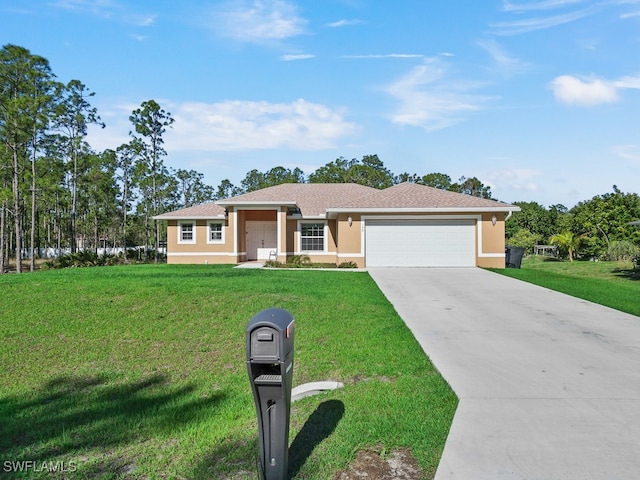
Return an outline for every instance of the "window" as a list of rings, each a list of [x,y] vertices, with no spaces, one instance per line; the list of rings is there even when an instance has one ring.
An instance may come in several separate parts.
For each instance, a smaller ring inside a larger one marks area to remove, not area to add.
[[[303,223],[300,225],[301,237],[301,251],[324,251],[324,223]]]
[[[192,222],[181,222],[179,225],[179,237],[178,239],[179,243],[195,243],[195,224]]]
[[[222,222],[210,222],[208,225],[208,243],[224,243],[224,231]]]

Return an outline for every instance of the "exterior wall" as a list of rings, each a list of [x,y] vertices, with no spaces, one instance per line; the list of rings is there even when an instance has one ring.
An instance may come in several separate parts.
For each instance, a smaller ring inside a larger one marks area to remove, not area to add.
[[[180,264],[203,265],[226,264],[236,264],[242,262],[235,256],[230,255],[228,256],[215,256],[204,254],[200,255],[180,256],[168,255],[167,260],[167,264]]]
[[[365,264],[364,253],[362,251],[362,237],[364,230],[364,224],[361,219],[361,216],[357,214],[350,215],[344,214],[339,214],[336,221],[339,241],[338,250],[338,264],[345,262],[354,262],[359,268],[363,268]],[[349,218],[351,218],[351,225],[349,225]]]
[[[501,212],[497,213],[486,213],[482,214],[480,222],[481,226],[481,240],[482,252],[477,253],[477,266],[485,268],[505,268],[505,214]],[[495,214],[496,224],[493,226],[492,218]]]
[[[296,244],[297,224],[298,220],[289,218],[286,221],[285,246],[285,252],[286,256],[294,255],[296,248]],[[286,257],[285,259],[280,261],[286,261]]]
[[[244,213],[244,221],[276,221],[276,216],[277,212],[274,210],[240,210],[240,212]]]
[[[299,219],[287,217],[287,209],[283,207],[278,210],[235,210],[230,207],[228,218],[223,224],[224,236],[224,243],[207,243],[207,226],[210,221],[217,221],[221,219],[195,220],[195,243],[179,243],[180,224],[186,220],[169,220],[167,238],[168,262],[173,264],[236,263],[247,261],[246,221],[271,221],[276,222],[279,217],[281,227],[278,233],[278,261],[285,262],[290,255],[308,254],[312,261],[331,263],[353,262],[362,268],[367,264],[364,255],[364,222],[359,214],[339,214],[336,219],[318,221],[326,224],[325,235],[325,253],[299,252],[300,238]],[[500,212],[496,214],[496,225],[492,223],[492,213],[450,215],[446,217],[476,218],[476,263],[478,267],[493,268],[505,268],[505,214]],[[400,220],[403,216],[418,217],[414,214],[392,215]],[[428,214],[423,217],[436,219],[439,215]],[[367,218],[375,218],[377,215],[368,215]]]
[[[336,221],[332,219],[328,220],[318,219],[319,220],[303,219],[289,219],[287,223],[288,233],[293,235],[288,235],[287,250],[288,256],[295,255],[308,255],[312,262],[323,263],[337,263],[337,251],[338,229]],[[325,224],[325,247],[324,252],[304,251],[300,251],[300,239],[301,235],[299,227],[300,222],[321,223]]]
[[[493,213],[468,213],[456,215],[449,214],[440,216],[449,218],[456,217],[463,219],[476,219],[476,266],[486,268],[505,268],[504,252],[505,248],[505,214],[500,212],[495,214],[496,218],[496,226],[492,222]],[[366,260],[364,256],[364,222],[360,215],[354,214],[350,215],[340,214],[337,219],[337,227],[339,243],[338,250],[338,262],[351,261],[362,267],[366,266]],[[380,215],[380,217],[391,217],[401,219],[405,217],[415,218],[421,216],[414,214],[397,214],[395,215]],[[424,214],[424,219],[437,219],[440,215],[434,214]],[[352,220],[352,224],[349,228],[348,221],[349,216]],[[367,218],[375,218],[377,215],[367,215]]]
[[[234,216],[230,214],[227,220],[215,218],[208,220],[168,220],[167,231],[167,263],[174,264],[202,264],[206,263],[215,264],[238,263],[238,257],[234,253]],[[223,221],[223,235],[224,241],[220,243],[207,243],[208,227],[209,222],[218,222]],[[195,243],[183,243],[179,242],[180,230],[180,225],[185,222],[195,223],[194,235]]]

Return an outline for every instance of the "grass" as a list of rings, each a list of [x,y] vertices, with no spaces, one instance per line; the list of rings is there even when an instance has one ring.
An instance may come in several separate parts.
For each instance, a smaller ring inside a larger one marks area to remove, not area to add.
[[[256,417],[245,364],[245,327],[250,318],[264,308],[287,308],[295,317],[294,385],[328,379],[343,381],[345,388],[297,401],[291,409],[290,468],[295,478],[326,480],[353,461],[359,449],[373,447],[386,451],[410,446],[429,479],[434,475],[458,400],[435,370],[401,320],[366,272],[343,272],[233,269],[228,266],[144,265],[46,271],[29,274],[0,276],[0,419],[0,478],[200,478],[233,479],[256,478],[257,432]],[[7,472],[7,462],[33,462],[30,472]],[[51,473],[42,468],[66,468],[66,472]]]
[[[634,270],[631,262],[621,262],[559,261],[540,256],[529,256],[524,259],[520,269],[514,269],[494,270],[499,273],[587,300],[635,315],[640,316],[640,272]]]

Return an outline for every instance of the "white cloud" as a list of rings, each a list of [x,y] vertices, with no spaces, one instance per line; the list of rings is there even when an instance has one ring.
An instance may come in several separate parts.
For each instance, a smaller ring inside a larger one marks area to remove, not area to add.
[[[133,5],[128,5],[111,0],[57,0],[50,4],[54,7],[63,9],[80,14],[89,14],[109,20],[113,20],[140,27],[149,27],[154,25],[157,18],[157,14],[138,13],[131,11],[137,6]]]
[[[356,25],[363,23],[361,20],[354,19],[350,20],[342,19],[341,20],[327,24],[328,27],[335,28]]]
[[[137,15],[128,17],[129,22],[137,26],[144,27],[148,27],[152,26],[156,23],[157,15]]]
[[[640,90],[640,74],[633,76],[625,76],[615,80],[607,80],[593,77],[589,78],[582,78],[571,75],[562,75],[555,78],[550,84],[557,101],[570,105],[582,105],[586,106],[595,105],[606,103],[613,103],[619,100],[619,90],[624,89]]]
[[[283,61],[293,61],[310,59],[315,58],[315,55],[311,54],[285,54],[279,58]]]
[[[612,147],[614,154],[623,159],[630,161],[635,164],[640,165],[640,146],[631,144],[629,145],[620,145]]]
[[[413,68],[410,72],[387,87],[386,91],[400,103],[390,119],[395,123],[402,125],[418,126],[430,131],[442,129],[465,120],[465,115],[480,108],[480,104],[488,99],[470,93],[475,87],[469,84],[458,83],[448,77],[445,66],[436,59],[429,59],[423,64]]]
[[[540,171],[531,169],[513,168],[504,168],[502,169],[492,170],[487,176],[489,185],[493,188],[499,184],[503,190],[512,190],[518,192],[539,192],[540,186],[536,179],[542,175]]]
[[[563,75],[555,78],[550,85],[554,93],[555,99],[561,103],[572,105],[580,105],[587,106],[615,102],[619,99],[615,83],[596,78],[585,80],[579,78],[571,75]]]
[[[390,58],[405,59],[420,58],[424,58],[424,54],[411,54],[393,53],[391,54],[376,54],[354,55],[344,55],[340,58],[351,59],[383,59]]]
[[[294,150],[312,151],[333,148],[339,139],[358,133],[359,126],[345,120],[343,111],[300,99],[289,103],[275,103],[234,100],[217,103],[205,103],[189,102],[174,104],[166,100],[157,100],[176,122],[164,134],[165,147],[170,154],[181,152],[196,152],[247,151],[264,149],[287,148]],[[119,103],[99,110],[107,126],[104,130],[90,125],[87,140],[96,151],[114,149],[131,140],[129,133],[132,127],[128,117],[139,105]]]
[[[538,30],[551,28],[577,21],[585,17],[597,14],[605,10],[623,6],[640,4],[639,0],[545,0],[531,1],[524,3],[513,3],[508,0],[504,0],[502,10],[510,14],[520,15],[530,12],[540,12],[538,17],[524,18],[518,17],[517,20],[494,23],[490,25],[493,35],[515,35],[527,33]],[[638,12],[621,13],[618,18],[623,19],[631,18],[638,15]],[[552,10],[556,11],[555,15],[544,13]]]
[[[87,141],[95,151],[102,151],[106,149],[116,149],[121,145],[130,141],[129,131],[133,128],[128,118],[134,110],[141,106],[133,103],[123,103],[115,101],[111,104],[105,105],[96,105],[102,121],[106,124],[106,128],[101,128],[95,125],[89,125],[88,130]]]
[[[530,67],[525,63],[507,53],[499,43],[492,39],[486,39],[475,42],[489,54],[497,66],[502,72],[507,74],[518,73],[526,70]]]
[[[110,0],[57,0],[51,4],[56,7],[63,8],[71,10],[92,10],[112,8],[115,6],[114,2]]]
[[[587,2],[592,3],[584,8],[554,15],[527,18],[490,24],[491,32],[496,35],[506,36],[523,34],[539,30],[551,28],[573,22],[600,12],[607,6],[606,2],[602,3],[598,2],[593,3]],[[504,11],[519,14],[525,11],[534,10],[547,10],[582,4],[584,2],[580,0],[547,0],[549,1],[535,2],[529,4],[515,5],[505,1]]]
[[[239,41],[254,43],[260,43],[278,40],[282,40],[305,33],[306,20],[298,15],[297,8],[294,4],[284,0],[255,0],[251,3],[234,1],[226,3],[227,7],[215,14],[215,21],[211,28],[227,36]]]
[[[617,88],[636,89],[640,89],[640,74],[635,76],[626,76],[619,79],[613,82]]]
[[[507,0],[503,0],[503,10],[519,12],[533,10],[544,10],[564,7],[581,3],[584,3],[585,0],[546,0],[520,4],[514,4]]]
[[[278,104],[263,102],[239,101],[227,101],[213,104],[199,103],[184,103],[173,107],[172,115],[175,120],[172,130],[167,131],[165,144],[168,150],[232,151],[281,148],[286,147],[296,150],[319,150],[333,147],[336,139],[356,133],[358,129],[356,125],[345,120],[341,111],[333,110],[325,106],[300,99],[292,103]]]
[[[492,33],[505,36],[512,35],[516,35],[554,27],[575,21],[594,13],[595,8],[588,8],[575,12],[554,16],[539,18],[532,18],[509,22],[503,22],[492,24]]]

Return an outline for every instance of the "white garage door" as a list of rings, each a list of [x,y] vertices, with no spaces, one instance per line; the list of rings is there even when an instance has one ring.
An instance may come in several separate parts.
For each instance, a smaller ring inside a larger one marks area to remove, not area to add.
[[[476,266],[475,246],[475,220],[365,220],[365,238],[366,266],[371,267],[411,266],[420,267],[471,267]]]

